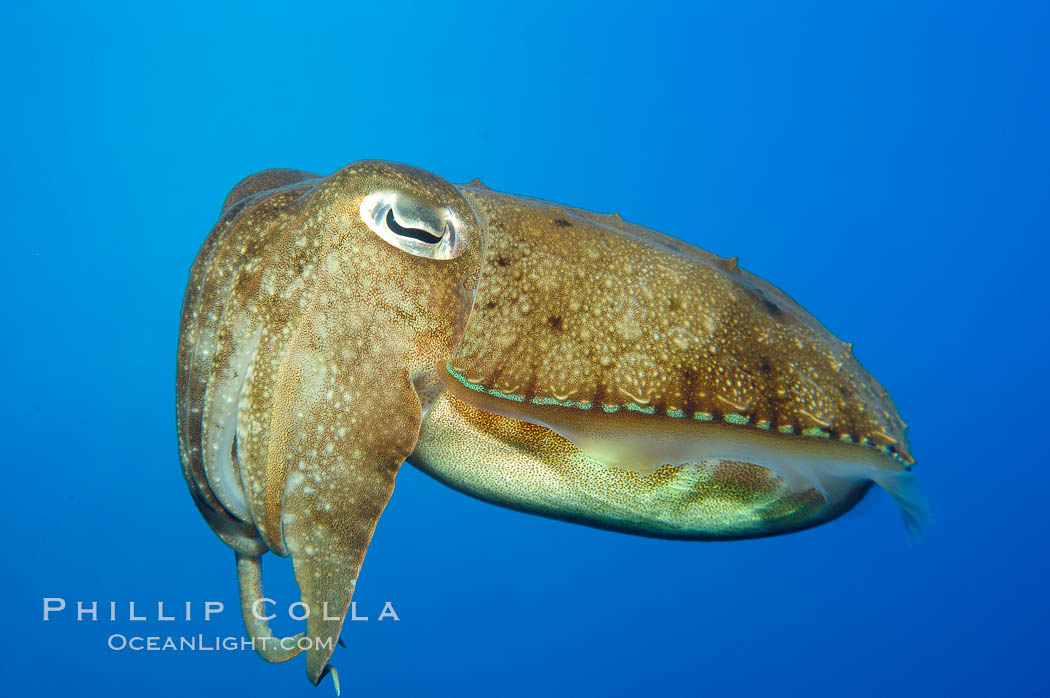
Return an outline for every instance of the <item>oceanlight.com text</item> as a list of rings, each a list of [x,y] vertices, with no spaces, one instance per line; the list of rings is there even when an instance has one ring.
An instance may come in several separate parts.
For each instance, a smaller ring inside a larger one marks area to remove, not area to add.
[[[334,637],[285,637],[281,638],[267,637],[252,638],[229,636],[217,636],[207,637],[202,634],[194,636],[128,636],[117,633],[109,636],[107,643],[110,650],[139,652],[144,651],[238,651],[279,648],[288,651],[295,649],[303,650],[318,649],[331,652],[334,648]]]

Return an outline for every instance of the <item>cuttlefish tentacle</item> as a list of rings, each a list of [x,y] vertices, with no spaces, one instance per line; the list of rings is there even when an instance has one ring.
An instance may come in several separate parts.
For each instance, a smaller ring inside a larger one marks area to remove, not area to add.
[[[274,636],[265,617],[259,615],[264,612],[261,603],[264,598],[262,587],[262,564],[260,555],[247,555],[237,552],[236,557],[240,601],[243,620],[248,635],[254,642],[254,649],[265,660],[272,663],[286,662],[301,653],[300,640],[306,637],[306,632],[301,632],[293,636],[279,638]]]

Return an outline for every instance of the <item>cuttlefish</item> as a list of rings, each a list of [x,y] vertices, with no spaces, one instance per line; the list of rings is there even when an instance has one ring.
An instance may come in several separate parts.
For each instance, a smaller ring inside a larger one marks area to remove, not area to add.
[[[177,363],[177,422],[182,470],[196,506],[217,535],[235,550],[243,617],[256,649],[268,662],[286,661],[305,649],[307,677],[316,685],[326,674],[370,539],[405,459],[452,487],[491,502],[532,513],[640,535],[689,539],[735,539],[787,533],[827,522],[852,508],[876,482],[896,500],[909,531],[917,532],[925,517],[903,423],[889,395],[840,341],[783,292],[727,259],[612,215],[492,191],[479,181],[457,186],[413,166],[362,160],[325,177],[296,170],[266,170],[236,184],[193,264],[182,311]],[[304,634],[277,639],[265,621],[260,560],[266,551],[290,557],[308,616]]]

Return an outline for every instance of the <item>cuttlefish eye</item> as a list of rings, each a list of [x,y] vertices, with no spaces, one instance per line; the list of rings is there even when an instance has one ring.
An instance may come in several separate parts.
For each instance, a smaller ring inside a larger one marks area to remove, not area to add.
[[[426,204],[403,192],[393,191],[382,191],[370,194],[363,199],[360,212],[363,222],[384,240],[395,247],[413,255],[432,259],[445,260],[455,258],[465,249],[460,234],[461,226],[452,208]]]

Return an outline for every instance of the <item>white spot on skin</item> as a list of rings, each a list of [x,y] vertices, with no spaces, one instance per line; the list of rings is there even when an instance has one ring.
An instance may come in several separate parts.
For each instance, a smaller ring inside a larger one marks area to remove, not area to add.
[[[336,275],[340,272],[340,264],[338,255],[334,254],[328,254],[325,259],[326,270],[329,274]]]

